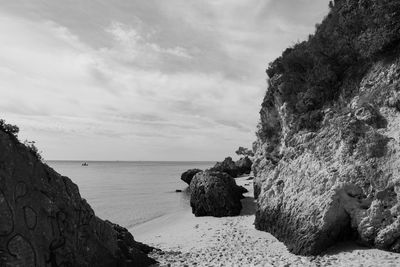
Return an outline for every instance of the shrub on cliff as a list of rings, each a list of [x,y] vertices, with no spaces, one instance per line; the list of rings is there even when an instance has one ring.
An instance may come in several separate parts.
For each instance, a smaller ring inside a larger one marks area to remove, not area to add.
[[[27,147],[27,148],[38,160],[42,161],[43,159],[43,158],[40,151],[38,149],[35,144],[35,141],[31,141],[25,140],[23,144]]]
[[[4,121],[6,120],[0,119],[0,130],[4,131],[6,133],[16,138],[17,138],[19,131],[19,127],[15,125],[9,124],[8,124]]]
[[[16,140],[18,140],[19,127],[15,125],[9,124],[8,124],[4,121],[6,120],[0,119],[0,130],[6,133],[10,136]],[[23,144],[24,145],[25,145],[32,154],[39,160],[43,160],[43,158],[41,155],[41,154],[35,144],[35,141],[31,141],[25,140]]]
[[[242,156],[250,156],[250,157],[254,156],[254,152],[251,150],[247,148],[242,147],[240,146],[235,152],[237,155]]]
[[[319,117],[309,113],[320,108],[328,102],[336,99],[341,92],[346,75],[351,75],[356,78],[361,76],[373,60],[400,43],[400,1],[384,0],[337,0],[334,4],[330,4],[331,11],[321,24],[317,24],[315,34],[310,36],[307,41],[299,43],[283,52],[282,56],[271,63],[266,71],[270,78],[278,75],[282,85],[279,89],[283,99],[293,111],[306,119],[312,116],[316,118],[312,123],[299,123],[299,129],[304,128],[312,129],[317,127]],[[350,95],[355,86],[349,86],[346,90]]]

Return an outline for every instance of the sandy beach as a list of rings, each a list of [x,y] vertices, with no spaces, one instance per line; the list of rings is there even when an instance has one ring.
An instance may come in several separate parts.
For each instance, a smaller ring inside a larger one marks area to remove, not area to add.
[[[248,176],[236,179],[237,184],[244,186],[249,190],[242,201],[243,209],[240,216],[219,218],[209,217],[195,217],[190,210],[161,217],[130,229],[136,240],[158,248],[150,256],[158,261],[161,266],[400,266],[400,255],[375,249],[369,249],[358,246],[352,243],[344,243],[330,249],[323,255],[315,257],[303,257],[289,253],[285,246],[269,233],[256,230],[253,226],[255,206],[252,189],[252,180],[247,180]]]

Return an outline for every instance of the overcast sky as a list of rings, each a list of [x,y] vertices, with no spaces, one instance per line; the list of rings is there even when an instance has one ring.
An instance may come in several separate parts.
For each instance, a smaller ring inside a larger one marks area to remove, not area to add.
[[[265,69],[270,61],[279,56],[284,48],[306,38],[327,12],[329,0],[89,0],[0,0],[0,116],[10,123],[16,124],[21,128],[20,139],[35,140],[45,159],[128,160],[222,160],[225,156],[232,155],[239,145],[250,147],[254,139],[261,101],[267,87]]]

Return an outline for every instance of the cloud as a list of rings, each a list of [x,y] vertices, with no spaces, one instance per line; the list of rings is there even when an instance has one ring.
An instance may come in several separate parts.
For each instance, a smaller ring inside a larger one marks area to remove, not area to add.
[[[141,26],[142,22],[138,19],[135,27],[124,24],[120,22],[114,21],[111,24],[106,30],[106,32],[110,33],[112,38],[115,42],[113,47],[109,49],[111,53],[118,52],[113,55],[118,56],[120,61],[121,60],[132,63],[141,67],[147,66],[155,69],[160,63],[164,61],[164,57],[176,57],[180,59],[191,59],[192,57],[185,49],[179,46],[173,47],[162,47],[156,43],[149,41],[151,34],[147,32],[144,32]]]
[[[87,1],[67,4],[58,1],[44,2],[21,1],[4,3],[0,18],[0,103],[3,116],[11,123],[21,126],[21,138],[37,140],[45,158],[74,159],[177,160],[181,159],[204,160],[218,160],[231,153],[240,145],[249,146],[254,138],[259,109],[266,87],[264,70],[268,62],[278,55],[285,47],[306,36],[314,28],[314,21],[322,16],[322,0],[301,0],[292,6],[289,1],[263,0],[240,1],[236,0],[201,1],[174,0],[168,1],[144,1],[100,0],[95,3]]]

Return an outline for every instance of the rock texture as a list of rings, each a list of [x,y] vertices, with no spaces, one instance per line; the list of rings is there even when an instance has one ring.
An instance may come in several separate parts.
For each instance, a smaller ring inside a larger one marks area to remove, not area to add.
[[[301,254],[317,254],[341,238],[349,238],[353,234],[364,244],[400,253],[400,153],[400,113],[397,107],[400,97],[400,59],[389,61],[381,61],[375,64],[365,76],[360,84],[358,93],[350,100],[346,108],[339,109],[332,107],[323,110],[323,121],[320,129],[314,132],[304,131],[289,134],[292,129],[292,114],[286,113],[285,106],[272,91],[279,86],[279,79],[275,79],[262,108],[262,123],[276,125],[279,130],[270,138],[258,140],[257,157],[254,165],[255,181],[255,194],[258,199],[258,209],[256,217],[256,227],[270,232],[286,243],[291,251]]]
[[[81,198],[78,188],[70,179],[59,174],[38,159],[36,155],[21,143],[12,135],[0,130],[0,266],[147,266],[156,262],[145,255],[152,249],[147,246],[134,241],[132,235],[124,228],[98,218],[85,200]]]
[[[191,194],[190,198],[190,202],[194,216],[214,216],[216,217],[233,216],[239,215],[242,208],[241,202],[243,190],[237,186],[235,181],[229,174],[222,172],[207,171],[196,174],[191,182],[190,187]]]
[[[186,171],[187,172],[182,173],[181,178],[181,180],[188,184],[189,185],[190,185],[192,178],[198,173],[203,171],[199,169],[190,169]]]
[[[231,157],[227,157],[221,162],[217,162],[214,167],[213,167],[209,169],[210,171],[219,172],[224,172],[228,174],[234,178],[238,177],[239,173],[240,175],[239,169],[234,162]]]
[[[250,174],[252,166],[252,162],[248,156],[244,157],[235,162],[236,167],[237,167],[240,174]]]
[[[368,70],[361,75],[361,79],[348,75],[342,78],[341,89],[334,99],[313,107],[307,113],[310,119],[316,113],[316,127],[298,127],[302,114],[283,97],[284,80],[281,73],[272,73],[270,85],[260,111],[261,119],[256,146],[256,154],[253,169],[255,176],[254,187],[257,200],[256,227],[271,233],[286,244],[289,250],[297,254],[309,255],[318,254],[337,241],[343,239],[356,239],[362,244],[400,253],[400,55],[394,48],[383,55],[375,57]],[[349,84],[353,84],[353,90],[348,90]],[[362,1],[346,1],[352,4]],[[356,4],[352,9],[360,7]]]
[[[245,156],[247,157],[242,158],[235,162],[233,161],[231,157],[228,157],[224,159],[224,161],[215,163],[215,166],[209,169],[210,171],[223,172],[227,173],[234,178],[244,174],[248,174],[251,172],[252,162],[249,158],[249,157]]]

